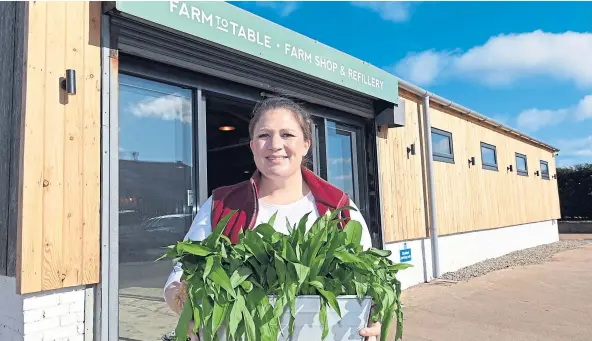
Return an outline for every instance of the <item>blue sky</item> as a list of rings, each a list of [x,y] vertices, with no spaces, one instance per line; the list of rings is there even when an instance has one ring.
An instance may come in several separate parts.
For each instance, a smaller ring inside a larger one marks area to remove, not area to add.
[[[592,163],[592,33],[590,23],[592,12],[592,2],[409,2],[231,2],[237,6],[393,73],[402,78],[562,149],[557,159],[558,166],[567,166],[580,163]]]

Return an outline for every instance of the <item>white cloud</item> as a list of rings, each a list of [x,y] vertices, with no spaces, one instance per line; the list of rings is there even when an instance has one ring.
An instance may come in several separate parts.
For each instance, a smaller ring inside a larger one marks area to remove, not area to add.
[[[270,8],[276,10],[278,14],[282,17],[286,17],[293,13],[298,7],[298,3],[289,1],[280,2],[270,1],[257,1],[256,3],[258,6]]]
[[[164,120],[178,120],[184,123],[191,123],[191,104],[190,99],[176,95],[167,95],[165,96],[148,98],[139,102],[134,104],[131,108],[132,114],[138,117],[153,117],[160,118]]]
[[[537,30],[529,33],[502,34],[492,37],[482,45],[476,46],[464,51],[458,49],[441,51],[430,50],[410,53],[405,58],[395,65],[395,71],[404,78],[422,85],[428,85],[438,80],[443,80],[456,77],[474,80],[492,86],[500,86],[509,85],[521,79],[538,76],[545,76],[559,80],[572,82],[579,86],[592,86],[592,33],[580,33],[576,32],[552,33]]]
[[[429,50],[418,54],[410,53],[407,57],[397,64],[395,71],[398,74],[404,75],[404,77],[415,83],[422,84],[430,84],[447,68],[452,59],[452,52],[438,52],[433,50]]]
[[[567,167],[577,165],[577,164],[592,163],[592,135],[583,138],[567,139],[559,140],[554,144],[561,150],[557,161],[557,166],[562,167]]]
[[[551,110],[545,109],[539,109],[533,108],[522,111],[517,118],[517,124],[520,129],[531,131],[536,131],[544,127],[556,125],[564,121],[570,111],[566,109]]]
[[[576,118],[579,120],[592,119],[592,95],[589,95],[585,97],[579,102],[577,107],[575,111]]]
[[[586,96],[575,105],[568,107],[556,109],[544,109],[532,108],[522,111],[517,117],[517,124],[519,129],[521,129],[533,132],[545,127],[554,126],[568,120],[579,120],[592,119],[592,95]]]
[[[570,139],[566,139],[560,140],[556,143],[557,147],[561,150],[561,154],[568,156],[587,157],[592,157],[592,135],[582,138]]]
[[[355,6],[369,9],[380,14],[381,18],[384,20],[395,22],[403,22],[407,21],[410,17],[410,3],[404,2],[387,2],[357,1],[351,3]]]

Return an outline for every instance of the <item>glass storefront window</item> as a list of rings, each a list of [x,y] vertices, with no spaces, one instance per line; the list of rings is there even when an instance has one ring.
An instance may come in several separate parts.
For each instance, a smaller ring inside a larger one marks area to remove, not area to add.
[[[164,334],[174,330],[178,317],[168,308],[163,298],[163,286],[172,268],[171,260],[167,259],[154,263],[166,251],[164,247],[183,239],[191,224],[195,202],[194,196],[192,132],[193,128],[192,91],[178,87],[126,75],[119,75],[119,278],[119,296],[120,340],[159,340]]]

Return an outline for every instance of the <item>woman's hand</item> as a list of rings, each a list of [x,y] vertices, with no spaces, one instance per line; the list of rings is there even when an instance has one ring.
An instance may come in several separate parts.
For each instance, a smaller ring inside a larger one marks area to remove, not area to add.
[[[368,327],[366,328],[361,329],[359,335],[365,337],[365,341],[378,341],[380,336],[381,330],[382,327],[380,322],[375,322],[377,323],[372,322],[370,318],[369,324],[368,322]]]
[[[199,336],[195,335],[193,331],[195,325],[193,320],[192,320],[189,325],[189,329],[188,336],[190,337],[190,341],[199,341]]]
[[[359,335],[365,337],[365,341],[378,341],[381,333],[382,326],[380,322],[378,320],[375,324],[372,320],[372,317],[371,317],[375,310],[376,309],[373,305],[370,311],[370,316],[368,322],[368,327],[360,329]]]

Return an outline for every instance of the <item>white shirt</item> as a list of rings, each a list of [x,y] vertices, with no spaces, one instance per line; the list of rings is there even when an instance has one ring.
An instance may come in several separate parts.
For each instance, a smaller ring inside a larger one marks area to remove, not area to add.
[[[293,227],[306,214],[310,212],[306,226],[308,232],[315,220],[319,217],[319,213],[316,207],[314,198],[310,192],[308,195],[293,203],[284,205],[272,205],[259,200],[259,210],[256,219],[256,225],[268,222],[272,215],[277,212],[274,227],[278,232],[288,234],[286,223],[286,218]],[[210,215],[212,202],[211,196],[198,211],[188,232],[185,237],[185,240],[189,240],[200,241],[204,239],[212,232]],[[363,230],[361,242],[364,249],[368,249],[372,247],[370,234],[364,219],[356,205],[350,200],[350,206],[356,209],[350,211],[350,218],[361,223]],[[165,285],[165,290],[171,283],[180,281],[182,274],[182,268],[179,262],[174,267]]]

